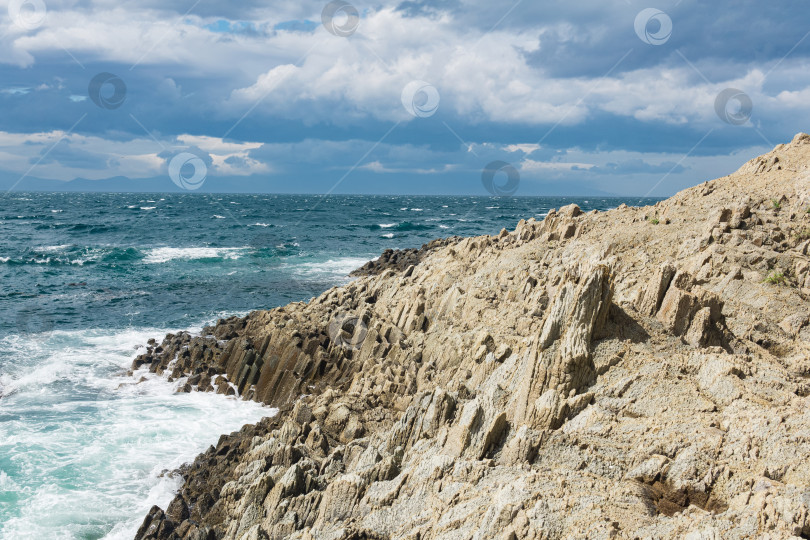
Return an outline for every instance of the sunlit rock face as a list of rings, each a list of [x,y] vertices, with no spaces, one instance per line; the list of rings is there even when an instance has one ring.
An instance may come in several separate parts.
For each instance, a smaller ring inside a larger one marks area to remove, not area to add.
[[[168,509],[152,508],[137,538],[231,539],[492,538],[785,538],[810,536],[810,326],[810,137],[802,135],[726,177],[692,188],[654,206],[585,213],[573,204],[494,236],[456,239],[405,255],[408,265],[386,262],[348,285],[328,291],[309,302],[221,321],[198,336],[170,336],[135,363],[188,381],[184,389],[231,393],[279,407],[280,415],[226,437],[183,471],[186,483]]]

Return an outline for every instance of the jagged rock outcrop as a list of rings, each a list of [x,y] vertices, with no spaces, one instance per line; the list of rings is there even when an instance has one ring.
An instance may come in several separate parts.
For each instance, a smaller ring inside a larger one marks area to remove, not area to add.
[[[420,248],[412,248],[400,250],[388,249],[383,252],[377,259],[370,261],[361,267],[353,271],[350,275],[354,277],[372,275],[378,275],[387,270],[406,271],[412,266],[416,265],[431,252],[439,248],[449,245],[458,241],[461,237],[452,237],[444,239],[437,239],[425,244]]]
[[[801,136],[746,164],[736,174],[692,188],[650,207],[583,213],[575,204],[550,213],[543,221],[521,221],[513,232],[439,242],[413,260],[389,257],[347,286],[331,289],[311,301],[221,321],[198,336],[179,334],[151,344],[132,366],[168,375],[182,391],[215,391],[278,406],[279,414],[226,437],[182,470],[185,484],[168,509],[152,508],[137,539],[251,540],[268,539],[601,538],[810,538],[810,136]]]

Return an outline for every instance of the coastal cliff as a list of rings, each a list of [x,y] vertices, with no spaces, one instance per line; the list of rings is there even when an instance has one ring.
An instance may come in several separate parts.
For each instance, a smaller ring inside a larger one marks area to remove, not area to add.
[[[278,406],[279,414],[227,436],[181,470],[185,483],[167,509],[151,508],[136,540],[389,539],[692,538],[810,537],[810,135],[800,134],[791,142],[749,162],[732,175],[693,187],[653,206],[584,213],[573,204],[493,236],[447,239],[402,254],[393,252],[361,269],[364,276],[309,301],[220,321],[198,335],[170,335],[135,360],[132,366],[168,375],[182,391],[215,391]]]

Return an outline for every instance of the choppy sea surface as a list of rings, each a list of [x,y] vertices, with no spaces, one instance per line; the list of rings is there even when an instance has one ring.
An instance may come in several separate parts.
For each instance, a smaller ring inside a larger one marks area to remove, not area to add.
[[[308,299],[333,286],[349,282],[348,273],[388,248],[417,247],[438,236],[494,234],[504,227],[513,228],[521,218],[543,218],[549,210],[575,202],[584,210],[654,203],[659,199],[366,196],[46,193],[8,193],[0,205],[0,483],[0,539],[131,539],[151,504],[167,505],[181,480],[168,473],[217,441],[218,436],[276,412],[272,409],[215,394],[176,394],[174,383],[146,374],[146,383],[122,375],[147,339],[182,330],[197,330],[221,317]]]

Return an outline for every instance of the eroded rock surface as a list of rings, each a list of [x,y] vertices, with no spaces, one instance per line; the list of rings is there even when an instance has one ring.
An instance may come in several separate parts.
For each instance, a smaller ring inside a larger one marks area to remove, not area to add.
[[[173,378],[181,391],[216,391],[279,406],[280,414],[225,437],[182,471],[186,484],[167,509],[152,508],[136,538],[215,540],[303,539],[780,538],[810,537],[810,136],[803,135],[746,164],[736,174],[692,188],[654,206],[587,213],[572,205],[493,236],[445,240],[406,265],[380,265],[347,286],[331,289],[313,300],[222,321],[199,336],[175,335],[151,346],[133,364]]]

